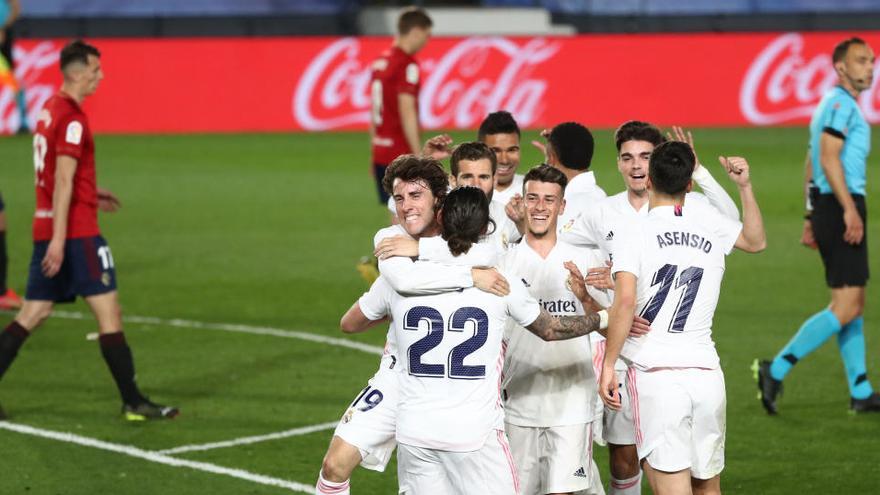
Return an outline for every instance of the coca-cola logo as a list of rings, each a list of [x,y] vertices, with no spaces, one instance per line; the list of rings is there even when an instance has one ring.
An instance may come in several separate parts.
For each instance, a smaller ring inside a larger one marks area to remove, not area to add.
[[[54,79],[58,77],[55,71],[58,62],[60,47],[50,41],[43,41],[29,48],[15,47],[13,56],[16,62],[15,75],[16,80],[24,89],[27,125],[33,130],[39,111],[56,90]],[[0,134],[17,132],[21,124],[21,117],[19,112],[16,91],[11,87],[5,86],[0,89]]]
[[[745,74],[739,96],[740,108],[745,118],[752,124],[769,125],[809,118],[823,95],[837,83],[837,75],[833,67],[830,53],[817,53],[811,56],[806,54],[804,37],[796,33],[789,33],[780,36],[767,45],[757,56]],[[880,121],[880,93],[875,85],[860,95],[859,104],[867,119],[873,122]],[[875,69],[875,82],[880,74],[880,64]]]
[[[420,96],[420,120],[426,128],[454,127],[473,128],[490,112],[502,108],[512,112],[522,126],[528,126],[541,118],[548,82],[534,75],[541,64],[550,59],[559,51],[561,45],[539,38],[530,39],[521,44],[505,38],[465,38],[437,57],[424,59],[421,70],[426,75]],[[368,123],[369,119],[370,96],[369,89],[371,60],[363,59],[359,39],[343,38],[327,46],[308,65],[295,88],[292,105],[294,119],[304,128],[310,130],[325,130]]]

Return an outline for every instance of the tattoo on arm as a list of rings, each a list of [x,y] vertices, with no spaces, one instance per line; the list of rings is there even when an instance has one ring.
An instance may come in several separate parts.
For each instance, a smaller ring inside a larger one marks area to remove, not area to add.
[[[546,341],[564,340],[574,338],[585,335],[591,332],[598,330],[600,323],[600,318],[598,314],[592,313],[582,316],[563,316],[555,317],[542,308],[538,318],[526,328],[539,337]]]

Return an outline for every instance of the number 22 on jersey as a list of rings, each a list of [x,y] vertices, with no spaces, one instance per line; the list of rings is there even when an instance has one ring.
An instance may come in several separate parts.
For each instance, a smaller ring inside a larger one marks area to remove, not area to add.
[[[404,317],[404,329],[410,331],[418,331],[420,322],[427,322],[428,334],[412,344],[407,351],[409,367],[409,374],[424,377],[448,377],[454,379],[483,379],[486,375],[485,365],[464,365],[464,359],[481,348],[486,342],[488,337],[489,321],[487,314],[482,309],[474,307],[461,307],[453,313],[448,322],[444,322],[443,316],[435,308],[424,306],[416,306],[409,310]],[[467,323],[472,323],[475,327],[474,335],[460,344],[451,349],[445,363],[426,363],[422,361],[424,355],[441,344],[446,332],[464,332]]]

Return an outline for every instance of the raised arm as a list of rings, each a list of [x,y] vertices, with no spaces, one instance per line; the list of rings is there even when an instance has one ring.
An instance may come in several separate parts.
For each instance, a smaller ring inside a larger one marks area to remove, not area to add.
[[[739,189],[743,212],[743,225],[742,230],[735,243],[735,247],[744,251],[754,253],[764,250],[767,244],[766,235],[760,210],[751,185],[749,165],[745,159],[740,157],[719,157],[720,162]]]

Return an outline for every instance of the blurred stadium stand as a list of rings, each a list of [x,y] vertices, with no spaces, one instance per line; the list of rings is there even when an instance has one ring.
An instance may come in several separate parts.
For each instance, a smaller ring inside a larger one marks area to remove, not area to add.
[[[690,0],[677,2],[666,0],[500,0],[385,2],[370,0],[160,0],[138,1],[100,0],[28,0],[23,2],[23,17],[17,27],[20,37],[121,36],[125,37],[178,36],[247,36],[376,34],[387,32],[386,28],[371,29],[358,19],[359,14],[382,7],[416,4],[430,8],[473,7],[532,9],[545,35],[572,32],[667,32],[874,29],[880,24],[880,0]],[[495,22],[482,27],[486,34],[499,34],[508,31]]]

